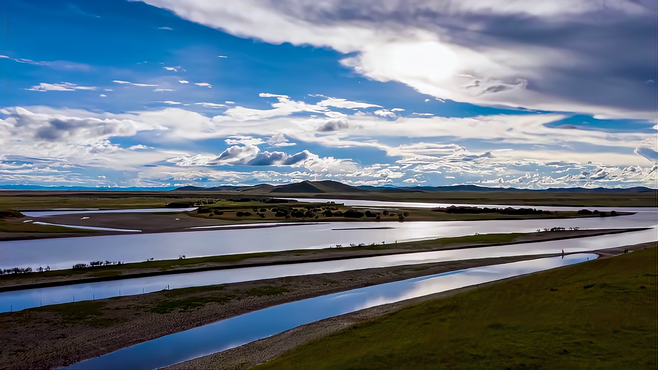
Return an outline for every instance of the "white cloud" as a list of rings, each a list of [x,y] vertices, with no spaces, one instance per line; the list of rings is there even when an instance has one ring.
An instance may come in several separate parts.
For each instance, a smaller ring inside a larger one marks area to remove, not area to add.
[[[190,82],[186,80],[178,80],[179,83],[183,84],[187,84]]]
[[[518,181],[518,186],[537,186],[550,183],[581,183],[631,186],[656,184],[650,182],[657,175],[649,170],[654,166],[656,135],[639,132],[608,133],[592,127],[568,129],[547,125],[565,116],[552,114],[497,115],[462,118],[430,117],[399,117],[391,121],[374,114],[352,114],[333,117],[330,108],[292,100],[286,95],[263,93],[266,98],[275,100],[271,109],[259,110],[237,106],[210,116],[174,107],[123,113],[112,113],[42,107],[0,109],[0,154],[55,160],[64,160],[76,165],[138,171],[141,181],[170,181],[161,176],[174,173],[159,165],[157,170],[138,167],[168,159],[174,164],[190,167],[191,175],[202,177],[199,166],[211,171],[207,166],[268,165],[282,167],[278,175],[266,171],[258,175],[269,181],[288,181],[292,179],[327,178],[359,184],[400,184],[409,177],[420,183],[436,184],[447,176],[455,176],[455,182],[474,183],[502,179],[503,184]],[[380,150],[388,156],[390,162],[369,166],[360,166],[348,159],[320,157],[303,149],[310,147],[337,148],[367,148]],[[231,149],[218,155],[198,152],[184,153],[175,148],[192,148],[194,140],[224,139]],[[124,148],[114,144],[114,137],[137,137],[148,139],[154,149]],[[302,146],[294,155],[271,149],[293,145]],[[537,172],[544,180],[522,180],[530,167]],[[253,181],[254,177],[231,175],[236,182]],[[604,168],[608,175],[594,175],[595,168]],[[316,117],[309,117],[298,112],[317,113]],[[259,149],[267,143],[269,151]],[[630,180],[623,180],[626,173]]]
[[[381,108],[381,106],[373,104],[351,101],[344,99],[331,97],[327,97],[322,95],[316,94],[318,95],[309,95],[316,97],[324,97],[325,99],[317,103],[318,106],[327,107],[331,107],[348,109],[369,108]]]
[[[78,90],[95,90],[98,88],[91,86],[80,86],[72,83],[66,82],[51,84],[47,83],[41,83],[37,85],[25,90],[32,91],[38,91],[42,92],[51,91],[66,91],[68,92]]]
[[[175,91],[174,89],[166,88],[157,88],[152,91],[157,92],[171,92]]]
[[[231,101],[225,101],[226,104],[235,104],[235,102]]]
[[[198,102],[194,104],[196,105],[200,105],[205,107],[216,108],[221,108],[228,107],[224,104],[215,103],[205,102]]]
[[[394,108],[390,110],[393,112],[401,112],[405,110],[406,109],[400,108]]]
[[[330,157],[322,158],[306,150],[291,155],[283,152],[273,151],[275,152],[262,151],[255,145],[245,142],[244,145],[233,145],[217,156],[207,155],[198,155],[177,157],[168,159],[167,161],[183,167],[230,165],[267,166],[279,166],[302,167],[317,173],[332,174],[351,172],[355,171],[357,167],[355,163],[349,160],[337,159]]]
[[[100,94],[99,96],[103,98],[107,97],[107,95],[105,94]]]
[[[385,109],[375,110],[374,114],[378,116],[383,117],[395,118],[396,116],[396,114],[392,111],[390,111]]]
[[[182,102],[175,101],[165,100],[167,101],[162,101],[162,103],[170,105],[180,105],[181,103]]]
[[[266,143],[272,147],[277,147],[294,146],[297,144],[295,143],[289,142],[285,135],[281,133],[277,133],[269,138]]]
[[[163,69],[167,71],[172,71],[176,72],[185,71],[181,66],[164,66]]]
[[[130,85],[138,87],[156,87],[159,85],[155,84],[137,83],[133,83],[128,81],[118,80],[113,80],[114,83],[125,85]]]
[[[174,29],[170,27],[166,27],[166,26],[164,27],[158,27],[159,30],[168,30],[172,31]]]
[[[228,57],[224,55],[220,55],[217,57],[222,58],[228,58]]]
[[[206,82],[202,83],[196,83],[194,84],[198,86],[212,88],[212,85],[208,83],[204,83]]]

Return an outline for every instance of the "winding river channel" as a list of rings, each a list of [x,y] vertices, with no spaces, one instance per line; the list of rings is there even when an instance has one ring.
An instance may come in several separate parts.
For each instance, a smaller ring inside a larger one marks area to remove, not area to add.
[[[548,258],[466,269],[383,284],[302,300],[263,309],[145,342],[68,366],[66,369],[155,369],[224,350],[280,333],[298,326],[327,318],[381,305],[474,285],[587,261],[597,258],[597,254],[573,254],[564,258],[558,257]]]
[[[0,293],[0,312],[15,311],[28,308],[77,301],[108,298],[112,297],[141,294],[162,290],[168,287],[172,289],[259,280],[289,276],[296,276],[396,266],[498,257],[507,257],[523,255],[538,255],[560,253],[562,249],[567,253],[573,253],[617,247],[623,245],[636,244],[657,239],[655,229],[641,231],[581,238],[475,248],[401,254],[340,260],[218,270],[127,279],[12,291]]]

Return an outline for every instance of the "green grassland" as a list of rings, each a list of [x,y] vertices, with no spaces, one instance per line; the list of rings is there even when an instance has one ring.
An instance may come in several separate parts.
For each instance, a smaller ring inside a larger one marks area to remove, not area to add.
[[[507,369],[655,369],[657,353],[657,255],[654,247],[629,254],[566,267],[492,284],[447,298],[428,301],[375,320],[358,324],[338,333],[305,345],[261,366],[256,369],[480,369],[484,368]]]

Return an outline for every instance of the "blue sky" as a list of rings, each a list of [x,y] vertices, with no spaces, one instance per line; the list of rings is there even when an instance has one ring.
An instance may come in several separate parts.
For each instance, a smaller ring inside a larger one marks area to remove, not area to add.
[[[149,0],[141,1],[4,1],[2,5],[0,56],[0,186],[19,185],[121,187],[279,183],[312,179],[331,179],[358,185],[434,186],[460,184],[530,188],[578,186],[605,187],[656,186],[657,178],[657,5],[650,1],[553,0],[530,9],[519,0],[407,1],[321,2],[298,0],[272,1]]]

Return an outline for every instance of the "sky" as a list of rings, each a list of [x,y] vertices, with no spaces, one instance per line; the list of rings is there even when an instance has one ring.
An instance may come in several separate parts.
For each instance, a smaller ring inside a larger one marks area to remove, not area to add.
[[[442,186],[460,184],[537,189],[564,187],[658,187],[658,3],[654,0],[479,0],[367,0],[363,1],[311,0],[138,0],[74,1],[1,0],[0,5],[0,187],[25,186],[97,187],[101,188],[242,185],[262,183],[281,184],[306,180],[335,180],[354,185],[393,186]]]

